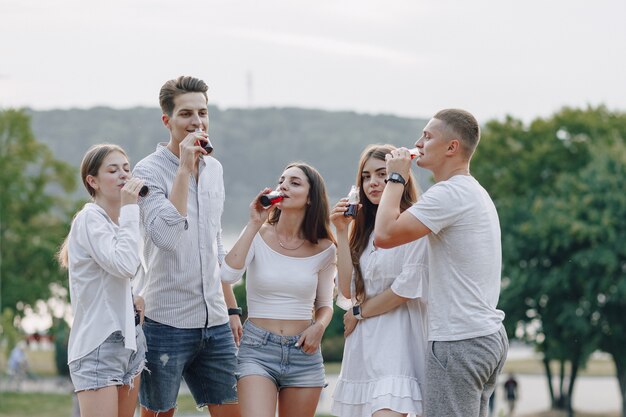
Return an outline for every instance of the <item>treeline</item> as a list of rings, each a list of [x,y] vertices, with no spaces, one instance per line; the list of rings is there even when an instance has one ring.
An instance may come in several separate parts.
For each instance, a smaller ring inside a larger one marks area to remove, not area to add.
[[[332,204],[337,199],[347,194],[355,179],[355,172],[361,150],[369,143],[391,143],[397,145],[412,146],[427,121],[422,119],[403,118],[387,115],[367,115],[350,112],[332,112],[291,108],[238,109],[222,110],[210,106],[209,113],[210,121],[209,134],[215,149],[215,156],[223,165],[227,196],[223,222],[225,233],[238,233],[247,218],[247,207],[252,197],[264,186],[273,187],[286,163],[300,159],[315,166],[325,178]],[[50,147],[55,157],[77,167],[86,149],[94,143],[110,142],[122,145],[134,163],[153,151],[159,142],[168,142],[169,133],[161,122],[161,111],[157,108],[136,108],[120,110],[100,107],[85,110],[81,109],[43,111],[29,111],[32,117],[32,127],[36,138]],[[415,171],[426,188],[430,179],[429,173]],[[74,198],[85,197],[86,193],[79,187]]]

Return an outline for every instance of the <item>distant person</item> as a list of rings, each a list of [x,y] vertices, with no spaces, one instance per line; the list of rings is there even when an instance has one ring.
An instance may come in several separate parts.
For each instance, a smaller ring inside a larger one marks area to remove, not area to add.
[[[140,296],[133,299],[131,281],[140,266],[140,240],[138,195],[143,184],[142,180],[131,176],[130,166],[126,153],[118,145],[103,144],[92,146],[84,156],[80,169],[82,180],[92,199],[74,217],[69,234],[59,253],[60,264],[69,269],[69,290],[74,320],[70,332],[68,348],[68,361],[71,379],[76,391],[82,416],[129,417],[134,415],[139,387],[140,377],[145,361],[145,338],[140,324],[144,303]],[[135,317],[135,308],[139,311],[139,322]]]
[[[147,305],[144,327],[148,350],[146,357],[148,370],[144,373],[140,392],[141,416],[174,416],[181,381],[184,378],[198,407],[207,407],[212,417],[239,417],[235,374],[237,346],[242,329],[238,308],[231,286],[220,282],[219,269],[225,254],[221,237],[221,217],[225,199],[222,164],[211,155],[212,145],[208,137],[207,85],[200,79],[188,76],[182,76],[168,81],[162,86],[159,96],[163,123],[169,134],[169,142],[158,144],[154,152],[139,162],[135,168],[135,175],[145,179],[150,193],[139,201],[144,234],[144,253],[146,268],[137,285],[138,293],[144,296]]]
[[[513,415],[514,410],[517,396],[518,383],[513,374],[510,374],[508,378],[505,382],[503,386],[505,393],[505,397],[507,401],[509,409],[509,416]]]
[[[424,360],[427,342],[427,322],[426,295],[428,286],[427,241],[419,240],[390,249],[377,248],[374,244],[374,221],[387,176],[385,155],[396,148],[391,145],[370,145],[362,152],[355,182],[359,189],[361,207],[357,209],[355,218],[344,215],[349,207],[348,198],[340,199],[331,212],[331,220],[336,229],[338,245],[338,283],[340,294],[351,302],[344,317],[346,338],[340,375],[334,392],[331,413],[340,417],[389,416],[423,415],[422,393],[420,385],[424,384]],[[412,175],[408,175],[401,199],[401,210],[407,210],[417,199],[417,190]]]
[[[29,373],[29,367],[25,349],[26,345],[24,341],[20,340],[10,352],[7,364],[7,372],[9,379],[9,385],[15,385],[16,390],[20,390],[23,382]]]
[[[324,332],[332,318],[334,279],[336,271],[336,249],[329,222],[326,189],[322,178],[314,168],[304,163],[288,164],[280,176],[278,189],[283,198],[267,210],[259,201],[260,196],[272,190],[266,187],[251,203],[248,223],[222,265],[221,274],[223,282],[237,282],[247,269],[246,279],[248,318],[245,324],[239,352],[237,370],[239,397],[242,417],[274,417],[278,406],[278,417],[314,417],[322,389],[326,385],[324,366],[320,345]]]
[[[447,109],[439,112],[429,121],[416,145],[419,151],[418,166],[431,170],[435,182],[410,209],[402,212],[400,203],[410,170],[411,160],[409,151],[403,147],[386,155],[388,180],[377,212],[373,243],[382,248],[390,248],[426,237],[429,244],[429,345],[426,363],[425,412],[426,416],[487,416],[488,400],[495,387],[497,377],[505,361],[508,349],[508,340],[502,322],[505,314],[496,308],[500,292],[501,272],[501,241],[499,221],[495,206],[487,192],[470,174],[470,160],[478,144],[480,133],[479,125],[471,114],[463,110]]]

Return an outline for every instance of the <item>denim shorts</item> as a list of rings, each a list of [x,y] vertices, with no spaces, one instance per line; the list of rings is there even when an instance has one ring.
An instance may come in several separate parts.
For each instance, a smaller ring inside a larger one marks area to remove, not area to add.
[[[124,347],[124,338],[120,330],[111,334],[102,344],[85,356],[69,363],[70,376],[76,392],[87,390],[94,390],[110,386],[129,385],[132,389],[134,378],[141,373],[145,366],[146,341],[141,326],[135,326],[136,335],[137,351],[134,352]]]
[[[237,349],[228,323],[208,328],[188,329],[180,329],[156,322],[146,317],[143,326],[148,348],[146,356],[149,372],[144,372],[140,389],[140,404],[152,412],[163,412],[176,407],[176,401],[183,376],[199,408],[211,405],[237,403],[237,395],[235,374]]]
[[[255,325],[249,321],[245,322],[238,356],[237,379],[252,375],[258,375],[270,379],[278,389],[289,387],[326,387],[325,374],[322,355],[319,348],[312,354],[304,353],[301,347],[294,346],[301,336],[279,336]]]

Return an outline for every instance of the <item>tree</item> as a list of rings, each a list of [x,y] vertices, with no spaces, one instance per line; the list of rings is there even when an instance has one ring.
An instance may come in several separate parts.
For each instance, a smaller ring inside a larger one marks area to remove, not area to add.
[[[565,108],[551,118],[535,120],[528,126],[510,117],[503,122],[492,121],[487,124],[471,170],[492,195],[499,211],[502,228],[504,270],[501,306],[507,314],[505,324],[510,335],[516,334],[535,343],[543,355],[553,407],[567,409],[571,415],[571,398],[578,370],[585,365],[591,353],[600,347],[609,351],[624,371],[617,373],[624,397],[626,359],[620,349],[625,341],[624,326],[619,319],[626,315],[624,274],[626,265],[622,240],[626,232],[626,206],[622,184],[626,162],[626,154],[623,150],[626,133],[626,114],[609,112],[604,106],[579,110]],[[552,385],[552,360],[560,366],[557,388]],[[567,364],[570,368],[569,376],[565,371]]]
[[[75,188],[75,169],[67,164],[54,159],[50,150],[45,144],[37,142],[30,128],[30,119],[23,110],[0,110],[0,303],[0,310],[8,308],[15,314],[21,315],[25,306],[32,305],[39,299],[47,299],[50,293],[49,283],[57,282],[67,286],[67,279],[55,262],[55,254],[68,230],[68,205],[61,195]]]

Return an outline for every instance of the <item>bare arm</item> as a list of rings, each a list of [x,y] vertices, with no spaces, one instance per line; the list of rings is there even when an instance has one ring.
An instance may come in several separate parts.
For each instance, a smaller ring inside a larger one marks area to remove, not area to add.
[[[377,212],[375,224],[375,245],[382,248],[392,248],[418,239],[426,235],[431,232],[427,227],[411,214],[407,212],[400,213],[400,203],[404,188],[404,184],[389,182],[385,188]],[[410,167],[410,157],[407,149],[401,148],[386,155],[387,167],[387,173],[397,172],[401,174],[404,178],[408,178]],[[399,153],[399,156],[393,156],[395,152]]]
[[[229,315],[229,323],[236,345],[239,346],[240,342],[243,332],[240,315]],[[222,282],[222,286],[225,302],[228,309],[234,308],[238,307],[236,299],[231,284],[223,283]]]
[[[337,265],[338,287],[341,294],[347,299],[351,299],[351,284],[353,269],[352,260],[349,245],[348,231],[352,218],[344,216],[347,206],[347,198],[342,198],[336,205],[331,212],[330,219],[336,229],[337,245]]]
[[[259,193],[251,203],[249,208],[250,216],[248,223],[242,233],[233,247],[225,257],[224,259],[226,264],[233,269],[242,269],[245,265],[245,261],[254,238],[268,217],[269,210],[264,209],[261,205],[258,200],[261,195],[272,190],[266,187],[261,193]]]
[[[388,312],[410,300],[410,298],[405,298],[394,293],[391,288],[389,288],[374,297],[367,300],[361,304],[361,315],[365,318],[377,316]]]

